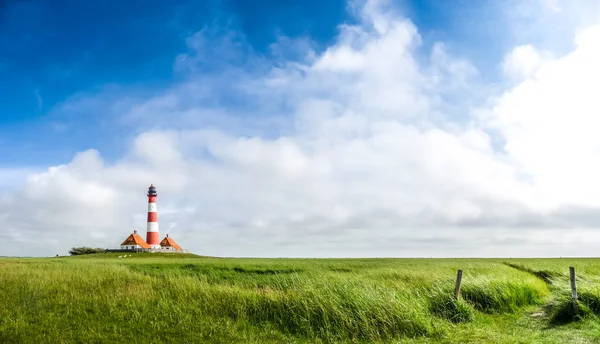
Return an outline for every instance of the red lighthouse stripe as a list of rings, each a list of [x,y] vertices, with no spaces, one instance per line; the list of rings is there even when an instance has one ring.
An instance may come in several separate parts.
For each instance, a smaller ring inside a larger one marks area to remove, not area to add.
[[[158,222],[157,213],[155,212],[150,212],[149,211],[148,216],[147,222]]]
[[[160,244],[159,232],[147,232],[147,238],[146,243],[151,246],[158,245]]]
[[[150,195],[152,196],[148,196],[149,202],[150,203],[155,203],[156,201],[156,196],[154,195]]]

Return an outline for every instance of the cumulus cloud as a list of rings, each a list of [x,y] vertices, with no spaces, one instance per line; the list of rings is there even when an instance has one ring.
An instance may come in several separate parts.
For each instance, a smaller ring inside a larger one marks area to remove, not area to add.
[[[599,33],[596,27],[591,27],[577,36],[577,48],[572,52],[553,61],[545,63],[537,72],[534,77],[529,78],[503,95],[492,110],[493,114],[491,125],[500,131],[506,143],[504,149],[520,169],[531,176],[534,184],[544,195],[545,200],[556,205],[563,203],[573,203],[597,206],[599,201],[594,189],[595,179],[599,172],[597,147],[600,142],[594,128],[598,125],[597,112],[600,106],[594,91],[600,79],[600,69],[595,62],[600,58]]]
[[[553,59],[552,53],[547,51],[538,52],[533,46],[528,44],[515,47],[505,58],[502,66],[505,75],[516,80],[520,81],[531,76],[540,68],[545,64]]]
[[[0,254],[55,254],[76,245],[117,246],[134,227],[143,230],[145,223],[145,190],[151,182],[159,188],[159,225],[182,245],[200,254],[227,256],[337,256],[562,255],[590,252],[600,238],[595,232],[600,193],[594,191],[595,177],[600,173],[594,115],[600,108],[596,100],[600,38],[594,28],[581,32],[571,53],[551,58],[533,45],[519,45],[509,52],[503,66],[509,77],[519,77],[515,85],[482,101],[477,69],[465,58],[454,56],[443,42],[435,43],[426,59],[417,58],[422,39],[413,23],[390,10],[383,1],[350,2],[359,23],[340,25],[337,41],[319,53],[304,37],[301,53],[295,45],[291,60],[282,59],[290,41],[281,39],[273,48],[277,63],[255,55],[237,32],[219,38],[219,49],[205,52],[213,33],[206,29],[188,38],[189,52],[176,58],[175,71],[184,75],[182,82],[151,98],[119,104],[121,123],[153,123],[156,128],[135,128],[140,131],[120,159],[106,163],[97,149],[81,152],[69,163],[30,175],[21,188],[0,197],[0,236],[7,242]],[[220,73],[205,72],[218,56]],[[586,246],[572,246],[578,235],[587,235]]]

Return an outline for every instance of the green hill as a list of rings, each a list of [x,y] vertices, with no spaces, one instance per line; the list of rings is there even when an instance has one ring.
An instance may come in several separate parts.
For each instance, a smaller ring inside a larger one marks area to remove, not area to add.
[[[203,256],[190,253],[148,253],[142,252],[138,253],[132,252],[105,252],[105,253],[83,254],[85,255],[69,256],[60,257],[58,258],[71,259],[114,259],[120,256],[131,256],[131,258],[158,259],[173,259],[206,258],[213,258],[211,257]]]

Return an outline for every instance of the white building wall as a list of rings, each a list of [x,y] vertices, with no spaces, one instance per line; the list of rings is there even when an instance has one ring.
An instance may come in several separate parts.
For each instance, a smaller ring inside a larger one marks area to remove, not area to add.
[[[121,245],[121,249],[138,249],[142,247],[139,245]]]

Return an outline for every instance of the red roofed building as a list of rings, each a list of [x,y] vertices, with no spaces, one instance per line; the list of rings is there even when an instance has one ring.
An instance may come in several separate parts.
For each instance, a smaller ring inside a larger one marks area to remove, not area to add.
[[[168,250],[172,250],[183,251],[183,249],[171,238],[167,234],[165,238],[160,242],[161,249]]]
[[[138,235],[136,230],[134,230],[133,234],[130,235],[121,245],[121,249],[141,249],[139,248],[147,249],[151,247],[146,243],[142,237]]]
[[[167,235],[163,240],[159,242],[159,238],[158,221],[156,201],[157,194],[156,187],[152,184],[149,188],[147,193],[148,199],[148,210],[147,233],[146,240],[137,234],[136,229],[121,245],[120,250],[128,250],[140,252],[185,252],[174,240]]]

